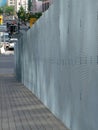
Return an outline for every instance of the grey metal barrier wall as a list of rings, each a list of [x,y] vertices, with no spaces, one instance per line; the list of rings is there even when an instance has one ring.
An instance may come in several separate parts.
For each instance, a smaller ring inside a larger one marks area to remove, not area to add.
[[[22,38],[16,48],[16,70],[17,77],[21,77],[22,83],[34,93],[53,113],[71,130],[98,130],[98,0],[54,0],[54,3],[43,15],[28,32],[24,34]]]

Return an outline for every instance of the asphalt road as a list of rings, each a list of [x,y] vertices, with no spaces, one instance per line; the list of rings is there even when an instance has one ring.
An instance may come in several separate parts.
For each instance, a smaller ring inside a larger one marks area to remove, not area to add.
[[[8,55],[0,54],[0,75],[3,75],[14,74],[14,55]]]

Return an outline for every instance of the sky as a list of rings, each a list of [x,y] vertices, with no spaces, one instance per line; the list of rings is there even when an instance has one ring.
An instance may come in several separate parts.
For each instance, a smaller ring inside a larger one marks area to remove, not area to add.
[[[0,7],[5,5],[7,2],[7,0],[0,0]]]

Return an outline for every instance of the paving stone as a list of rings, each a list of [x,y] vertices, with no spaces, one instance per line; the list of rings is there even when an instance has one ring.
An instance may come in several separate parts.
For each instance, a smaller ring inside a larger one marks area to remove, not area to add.
[[[15,79],[14,70],[14,66],[13,61],[14,63],[14,57],[12,56],[0,56],[0,64],[5,63],[4,67],[3,69],[3,65],[0,65],[0,130],[67,130],[65,126],[57,119],[56,118],[33,94],[31,91],[30,91]],[[10,67],[7,67],[8,66]]]

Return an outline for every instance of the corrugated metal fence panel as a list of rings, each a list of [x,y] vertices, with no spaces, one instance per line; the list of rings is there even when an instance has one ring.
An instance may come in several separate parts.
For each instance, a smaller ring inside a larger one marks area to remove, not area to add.
[[[21,59],[21,63],[16,65],[17,69],[21,70],[21,74],[22,81],[32,92],[36,94],[41,101],[55,114],[58,118],[64,122],[66,126],[72,130],[98,130],[98,100],[97,102],[98,96],[98,79],[97,81],[98,73],[98,14],[98,1],[88,0],[79,0],[81,1],[75,0],[54,0],[54,3],[50,7],[28,32],[23,37],[23,39],[19,45],[20,49],[18,49],[18,54],[16,54],[16,63],[18,63]],[[22,50],[22,55],[20,54]]]

